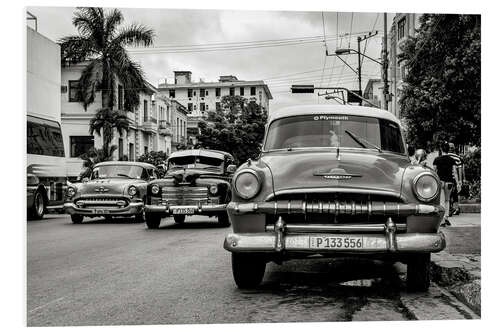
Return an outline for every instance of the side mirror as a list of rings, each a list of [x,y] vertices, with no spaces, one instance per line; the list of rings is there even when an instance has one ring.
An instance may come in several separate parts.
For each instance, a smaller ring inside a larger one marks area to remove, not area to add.
[[[236,171],[237,167],[237,166],[233,164],[229,164],[231,165],[228,165],[226,170],[228,174],[229,173],[234,173]]]
[[[89,179],[88,177],[84,177],[82,180],[82,183],[86,183],[90,180]]]

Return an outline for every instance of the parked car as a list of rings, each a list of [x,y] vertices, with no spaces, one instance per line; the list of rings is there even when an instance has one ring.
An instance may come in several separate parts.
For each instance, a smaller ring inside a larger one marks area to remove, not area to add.
[[[175,223],[184,223],[186,216],[194,215],[217,216],[219,226],[229,226],[229,221],[226,211],[226,206],[231,197],[230,186],[231,177],[236,169],[233,158],[229,153],[213,150],[197,149],[173,152],[167,160],[167,173],[165,178],[152,181],[148,186],[145,213],[146,223],[149,229],[157,229],[162,218],[173,215]]]
[[[429,286],[430,253],[445,249],[445,237],[438,229],[445,210],[439,205],[440,183],[435,171],[416,165],[411,165],[402,135],[399,121],[389,112],[373,108],[357,106],[315,106],[286,107],[271,114],[266,130],[263,148],[260,158],[241,165],[235,173],[232,184],[232,199],[227,208],[234,232],[225,237],[224,248],[232,253],[232,268],[235,281],[239,288],[253,288],[261,283],[267,262],[322,255],[326,257],[349,256],[407,262],[407,287],[411,290],[426,290]]]
[[[66,213],[71,215],[72,223],[82,223],[84,217],[97,217],[104,216],[108,221],[114,217],[135,217],[137,222],[144,222],[143,215],[144,203],[148,181],[158,178],[155,166],[147,163],[123,161],[110,161],[96,164],[92,171],[90,179],[85,179],[80,183],[73,183],[68,187],[64,207]]]

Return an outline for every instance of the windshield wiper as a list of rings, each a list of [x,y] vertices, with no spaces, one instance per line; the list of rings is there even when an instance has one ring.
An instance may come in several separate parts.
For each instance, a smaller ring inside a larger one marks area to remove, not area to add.
[[[346,133],[357,143],[364,148],[367,148],[366,143],[367,144],[376,149],[380,152],[382,152],[382,149],[376,145],[363,138],[359,137],[348,130],[345,130]],[[364,144],[364,143],[360,141],[363,140],[366,144]]]

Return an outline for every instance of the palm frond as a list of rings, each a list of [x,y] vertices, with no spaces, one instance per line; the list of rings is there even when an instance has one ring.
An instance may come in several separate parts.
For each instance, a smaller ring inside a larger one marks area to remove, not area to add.
[[[121,29],[118,32],[118,33],[112,42],[114,45],[125,46],[142,46],[147,47],[152,45],[154,40],[155,35],[153,30],[139,24],[133,24],[129,26]]]
[[[84,37],[78,36],[69,36],[62,38],[58,41],[60,45],[61,49],[61,61],[64,67],[68,63],[78,63],[86,60],[90,58],[95,55],[97,51],[94,44],[92,39]]]
[[[106,40],[109,41],[113,39],[116,33],[117,27],[121,24],[123,20],[123,16],[121,12],[117,9],[112,9],[105,17],[105,29],[104,31]]]
[[[79,91],[83,106],[86,111],[87,106],[94,102],[96,90],[97,92],[100,88],[100,83],[102,79],[102,74],[101,63],[100,59],[95,59],[90,62],[83,70],[79,80]]]
[[[94,7],[78,7],[76,12],[74,14],[73,21],[73,25],[78,29],[79,33],[88,38],[92,38],[97,46],[101,49],[103,49],[106,43],[104,39],[104,26],[105,24],[104,11],[102,8]]]

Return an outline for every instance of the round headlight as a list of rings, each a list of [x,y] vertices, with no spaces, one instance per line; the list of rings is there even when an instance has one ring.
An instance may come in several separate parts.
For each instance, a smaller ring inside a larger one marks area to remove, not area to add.
[[[431,173],[423,173],[414,178],[414,182],[414,186],[413,186],[415,194],[419,200],[424,201],[430,201],[435,198],[438,194],[440,189],[439,182]]]
[[[234,186],[236,191],[239,196],[245,199],[249,199],[255,197],[259,192],[261,187],[261,183],[260,178],[256,172],[252,170],[248,170],[242,172],[237,175],[234,182]]]
[[[218,186],[216,184],[212,184],[211,186],[210,184],[209,190],[212,195],[216,195],[218,191]]]
[[[68,187],[67,192],[67,196],[69,197],[73,197],[76,193],[76,191],[74,187]]]
[[[152,184],[151,190],[152,194],[158,194],[160,190],[159,186],[155,184],[153,186]]]
[[[130,186],[128,190],[128,194],[131,196],[133,196],[137,194],[137,190],[135,186]]]

